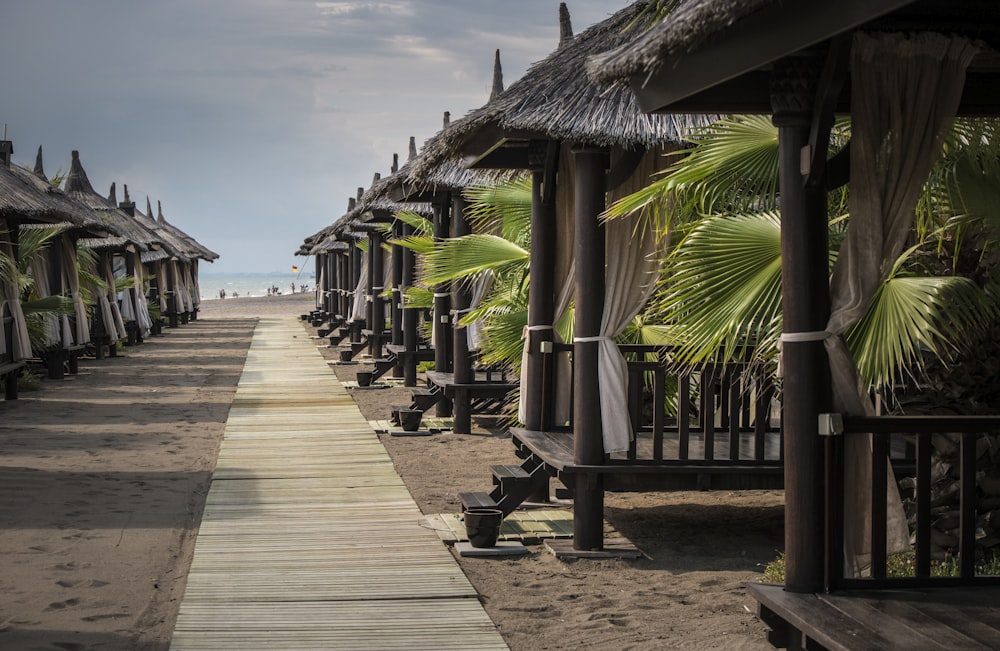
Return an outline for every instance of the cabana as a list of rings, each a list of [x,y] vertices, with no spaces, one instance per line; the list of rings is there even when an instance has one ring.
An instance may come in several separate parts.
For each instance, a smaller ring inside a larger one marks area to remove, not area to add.
[[[620,350],[613,340],[643,307],[655,285],[658,273],[656,236],[640,226],[639,215],[602,223],[606,202],[638,190],[669,163],[666,155],[680,146],[690,128],[707,123],[703,116],[643,116],[627,89],[600,89],[584,76],[582,66],[587,57],[627,43],[641,33],[650,19],[639,1],[573,38],[565,6],[561,6],[561,46],[491,103],[465,117],[462,127],[428,145],[439,160],[460,151],[472,168],[511,168],[531,170],[533,182],[531,276],[525,362],[521,382],[523,428],[511,430],[523,464],[493,468],[495,489],[488,495],[473,492],[461,494],[466,507],[494,503],[508,513],[531,494],[538,494],[549,474],[558,478],[571,490],[574,501],[574,537],[571,548],[559,548],[559,555],[619,555],[630,551],[603,546],[604,490],[666,490],[688,488],[765,488],[781,486],[780,445],[765,416],[766,383],[757,383],[754,393],[737,385],[734,369],[715,369],[725,386],[721,420],[725,435],[715,437],[716,406],[703,395],[700,422],[693,428],[688,421],[689,392],[680,395],[681,413],[670,427],[662,413],[666,352],[654,347]],[[638,389],[643,370],[658,374],[653,426],[642,425]],[[575,300],[574,340],[571,346],[558,342],[553,329],[571,300]],[[713,384],[711,371],[701,375],[706,386]],[[757,401],[756,417],[750,417],[749,401]],[[643,361],[646,354],[660,357],[656,362]]]
[[[91,340],[88,312],[80,291],[76,248],[78,239],[85,237],[100,237],[108,234],[123,237],[121,225],[104,220],[86,203],[80,200],[74,186],[82,178],[86,183],[86,176],[79,165],[78,152],[73,152],[73,163],[65,183],[65,192],[56,190],[45,176],[39,149],[34,170],[30,172],[14,167],[24,180],[34,185],[37,191],[44,194],[54,206],[62,206],[66,214],[71,216],[58,235],[48,246],[33,257],[31,264],[36,290],[40,297],[63,295],[72,299],[74,307],[72,316],[48,319],[46,326],[46,338],[40,349],[36,351],[46,364],[49,379],[61,379],[67,369],[76,374],[78,357]],[[22,230],[35,226],[23,224]]]
[[[175,259],[171,258],[169,267],[170,285],[174,300],[173,311],[167,314],[180,315],[181,323],[197,319],[197,314],[200,303],[200,290],[198,280],[198,259],[212,262],[220,256],[196,241],[183,231],[166,220],[163,214],[161,202],[158,200],[155,232],[173,244],[178,253]]]
[[[434,288],[433,343],[435,370],[427,373],[430,392],[425,396],[414,396],[414,406],[424,410],[437,403],[438,415],[453,414],[453,432],[470,434],[473,406],[497,414],[517,385],[506,377],[506,370],[478,368],[475,362],[480,340],[478,327],[466,327],[459,321],[487,291],[486,278],[474,288],[468,283],[441,284]],[[491,170],[468,170],[459,157],[454,156],[442,160],[431,145],[418,157],[411,142],[411,158],[385,188],[394,200],[407,203],[418,202],[432,207],[435,241],[471,234],[471,226],[466,216],[466,201],[462,192],[470,186],[488,184],[510,176],[510,172]],[[499,49],[495,53],[492,90],[488,101],[493,101],[504,91]],[[462,130],[461,121],[451,123],[450,114],[445,112],[443,128],[428,144],[443,138],[452,128]],[[428,154],[435,160],[429,164],[422,159]]]
[[[13,142],[0,139],[0,249],[13,265],[17,265],[20,229],[35,226],[54,227],[92,235],[104,234],[115,231],[100,222],[94,215],[53,187],[44,176],[39,153],[34,172],[12,164]],[[5,379],[5,399],[17,399],[17,377],[21,369],[34,355],[21,303],[22,297],[18,288],[11,278],[6,277],[0,284],[0,374]],[[60,378],[63,371],[62,363],[69,360],[69,352],[63,347],[58,323],[53,320],[48,350],[59,363],[54,365],[53,373]],[[69,327],[65,333],[71,339],[75,334]],[[54,258],[62,265],[63,259],[57,254]]]
[[[1000,15],[994,2],[971,0],[776,1],[694,0],[680,4],[669,16],[628,47],[591,59],[587,68],[599,83],[628,82],[643,110],[666,113],[716,111],[770,114],[779,130],[784,334],[783,338],[786,527],[785,586],[749,585],[776,647],[842,649],[923,648],[997,648],[1000,644],[999,578],[975,572],[977,522],[989,510],[979,493],[975,449],[1000,429],[1000,417],[872,417],[849,382],[852,363],[839,336],[864,313],[886,261],[896,259],[911,229],[917,196],[940,149],[942,131],[956,114],[996,116],[1000,111]],[[932,442],[944,440],[943,432],[959,440],[960,527],[955,547],[958,576],[931,577],[932,516],[931,503]],[[888,437],[902,432],[916,439],[914,577],[889,578],[887,569],[893,509],[887,494]],[[827,267],[826,191],[850,181],[850,227],[831,281]],[[852,116],[851,145],[828,162],[826,156],[835,112]],[[868,568],[858,571],[857,558],[866,557]]]
[[[68,196],[88,208],[105,223],[113,224],[122,234],[122,240],[116,248],[115,255],[122,263],[124,274],[135,277],[136,285],[122,291],[120,310],[127,331],[128,343],[132,344],[140,342],[144,333],[149,331],[151,324],[142,287],[140,254],[150,249],[159,239],[147,228],[137,222],[134,216],[119,208],[113,186],[108,198],[97,195],[80,160],[79,151],[73,151],[70,169],[65,181],[65,190]]]

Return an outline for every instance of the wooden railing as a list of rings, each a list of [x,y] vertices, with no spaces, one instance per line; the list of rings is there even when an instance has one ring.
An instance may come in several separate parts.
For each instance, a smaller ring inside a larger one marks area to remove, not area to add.
[[[645,345],[619,345],[628,366],[628,405],[634,437],[625,458],[642,462],[709,462],[713,464],[780,463],[783,456],[780,428],[776,423],[781,415],[772,415],[772,401],[775,395],[774,381],[767,374],[744,363],[689,365],[672,359],[670,348]],[[554,344],[555,354],[570,354],[572,345]],[[572,382],[572,378],[558,378],[562,382]]]
[[[965,585],[1000,582],[1000,576],[977,574],[976,563],[984,558],[977,550],[977,537],[983,533],[978,523],[996,513],[1000,517],[1000,499],[984,500],[984,487],[995,494],[994,481],[1000,488],[1000,477],[982,467],[982,455],[1000,458],[996,446],[1000,439],[1000,416],[904,416],[844,417],[841,422],[835,414],[827,442],[828,550],[828,569],[831,588],[886,588]],[[844,449],[847,437],[872,434],[870,503],[871,521],[870,570],[862,577],[847,576],[844,561],[844,507],[846,496]],[[887,495],[889,463],[893,466],[907,512],[912,543],[912,560],[906,551],[901,558],[887,549],[887,500],[874,497]],[[954,483],[939,487],[937,498],[933,497],[935,479]],[[909,572],[899,570],[913,563]],[[992,551],[1000,550],[1000,544],[993,544]],[[956,492],[958,505],[953,509]]]

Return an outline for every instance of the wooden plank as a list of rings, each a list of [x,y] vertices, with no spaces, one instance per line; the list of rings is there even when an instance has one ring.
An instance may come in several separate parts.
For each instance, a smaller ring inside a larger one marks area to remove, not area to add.
[[[260,320],[231,410],[205,508],[172,645],[172,649],[361,649],[507,649],[457,563],[432,530],[420,525],[422,517],[373,430],[294,321]]]

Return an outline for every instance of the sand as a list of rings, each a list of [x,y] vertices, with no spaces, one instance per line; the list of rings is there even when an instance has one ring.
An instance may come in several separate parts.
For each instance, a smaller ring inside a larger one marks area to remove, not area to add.
[[[80,375],[64,381],[44,381],[44,391],[23,393],[18,402],[0,403],[0,444],[5,453],[0,464],[0,550],[4,570],[0,575],[0,649],[168,649],[206,493],[227,414],[251,336],[254,316],[304,313],[312,307],[310,296],[287,296],[203,301],[199,320],[129,349],[119,359],[82,360]],[[763,626],[754,616],[755,602],[745,595],[744,582],[755,581],[783,544],[782,492],[777,491],[608,494],[606,505],[607,526],[630,538],[646,555],[639,560],[561,561],[534,544],[528,556],[514,559],[458,559],[511,649],[768,649]],[[458,492],[489,488],[489,464],[517,462],[508,435],[492,421],[481,420],[470,436],[444,433],[418,438],[380,436],[423,514],[458,512]],[[352,391],[363,413],[371,419],[386,419],[389,405],[408,402],[407,388]],[[370,366],[360,364],[333,368],[343,380]],[[322,350],[330,360],[338,357],[336,350]]]

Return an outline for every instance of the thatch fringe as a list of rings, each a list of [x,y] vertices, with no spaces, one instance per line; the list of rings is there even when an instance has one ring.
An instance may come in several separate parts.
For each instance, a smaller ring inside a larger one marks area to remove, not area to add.
[[[583,32],[541,61],[533,65],[523,77],[509,86],[498,98],[455,122],[428,141],[409,174],[416,179],[423,178],[444,161],[458,155],[464,142],[487,125],[509,130],[536,132],[545,137],[600,146],[618,146],[626,148],[650,147],[683,141],[692,128],[706,124],[709,120],[702,116],[672,115],[649,115],[642,113],[630,91],[622,85],[605,89],[597,87],[583,73],[587,58],[629,44],[649,27],[650,15],[642,13],[648,2],[635,3]]]
[[[762,9],[780,2],[780,0],[681,0],[667,18],[647,28],[643,27],[636,29],[639,36],[631,42],[621,44],[613,49],[592,55],[586,65],[587,74],[595,84],[607,85],[626,78],[636,76],[644,78],[655,72],[666,58],[695,51],[717,32]]]

